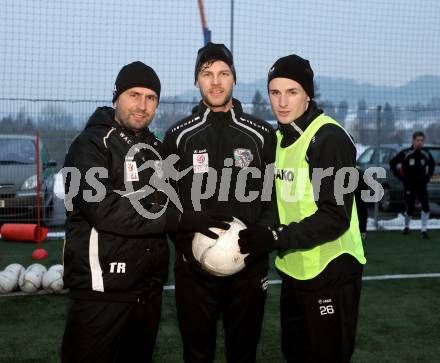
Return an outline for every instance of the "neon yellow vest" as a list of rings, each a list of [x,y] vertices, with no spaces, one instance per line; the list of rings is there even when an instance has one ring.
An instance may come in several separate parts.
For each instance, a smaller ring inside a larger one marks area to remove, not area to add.
[[[309,176],[309,165],[306,159],[306,152],[313,137],[321,126],[328,124],[334,124],[341,127],[336,121],[329,117],[321,114],[309,125],[301,136],[291,145],[285,148],[280,147],[282,136],[277,130],[277,143],[275,167],[276,167],[275,182],[279,217],[281,224],[288,225],[292,222],[299,222],[317,211],[317,206],[314,200],[313,189]],[[348,253],[355,257],[362,265],[366,263],[359,229],[359,225],[355,200],[353,200],[353,205],[350,226],[348,230],[336,240],[326,242],[313,248],[305,250],[290,250],[283,254],[283,257],[276,257],[275,266],[284,273],[296,279],[307,280],[315,277],[325,269],[329,262],[344,253]]]

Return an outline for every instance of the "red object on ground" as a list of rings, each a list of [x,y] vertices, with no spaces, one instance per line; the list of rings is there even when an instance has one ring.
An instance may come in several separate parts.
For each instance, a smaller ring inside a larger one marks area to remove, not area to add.
[[[38,243],[37,249],[33,252],[32,257],[34,259],[43,259],[48,257],[47,251],[41,247],[41,243],[46,239],[48,233],[48,229],[44,227],[41,227],[40,212],[41,207],[40,204],[40,165],[39,134],[37,131],[36,136],[36,166],[37,184],[36,188],[37,196],[37,224],[3,224],[0,229],[0,233],[3,239],[15,241],[27,241],[32,242],[34,241]]]
[[[7,240],[16,241],[24,241],[41,243],[46,237],[48,233],[48,229],[44,227],[40,227],[35,224],[3,224],[0,230],[0,233],[3,239]]]
[[[48,257],[48,255],[47,251],[43,248],[37,248],[32,254],[31,258],[35,260],[44,259]]]
[[[36,240],[38,244],[37,248],[32,255],[32,259],[43,259],[48,257],[47,251],[43,248],[41,246],[42,241],[46,238],[47,234],[47,228],[42,229],[41,224],[40,216],[41,211],[40,198],[40,151],[39,134],[37,130],[36,137],[36,164],[37,184],[36,188],[37,194],[37,229],[36,234],[37,232]]]

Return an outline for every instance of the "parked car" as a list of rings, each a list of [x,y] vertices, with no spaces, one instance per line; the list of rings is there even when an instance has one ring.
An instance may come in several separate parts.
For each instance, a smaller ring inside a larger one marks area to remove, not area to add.
[[[389,162],[398,152],[405,148],[409,147],[409,145],[393,144],[382,144],[379,149],[375,146],[367,147],[357,159],[357,163],[360,169],[364,170],[370,167],[377,166],[383,167],[386,171],[386,179],[378,179],[381,183],[384,189],[384,195],[382,199],[379,203],[380,208],[386,212],[398,206],[402,208],[404,203],[403,183],[395,177],[390,169]],[[429,199],[431,203],[436,203],[440,204],[440,145],[425,144],[424,149],[428,150],[432,155],[436,163],[434,174],[428,186]]]
[[[35,136],[21,135],[0,135],[0,224],[7,222],[10,223],[35,223],[37,216],[37,182],[36,143]],[[41,216],[43,222],[48,219],[52,210],[53,202],[53,187],[56,162],[51,160],[45,146],[44,142],[40,139],[40,192]]]

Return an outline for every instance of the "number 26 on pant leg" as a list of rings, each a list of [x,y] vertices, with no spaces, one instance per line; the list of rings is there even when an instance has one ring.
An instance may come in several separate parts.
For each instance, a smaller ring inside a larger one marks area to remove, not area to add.
[[[334,310],[333,305],[321,305],[320,307],[319,305],[320,315],[330,315],[334,313]]]

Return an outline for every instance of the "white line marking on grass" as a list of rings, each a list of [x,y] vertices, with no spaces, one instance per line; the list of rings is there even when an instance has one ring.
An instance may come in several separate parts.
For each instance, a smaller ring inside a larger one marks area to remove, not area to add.
[[[366,276],[365,276],[361,279],[365,281],[374,280],[386,280],[405,279],[426,278],[433,278],[440,277],[440,273],[424,273],[422,274],[407,274],[387,275]]]
[[[68,289],[63,289],[62,291],[58,293],[54,293],[44,290],[39,290],[35,292],[31,293],[27,293],[19,291],[11,293],[4,294],[0,294],[0,297],[8,297],[27,296],[31,296],[50,295],[57,295],[66,294],[68,293]]]
[[[363,281],[378,280],[392,280],[405,279],[426,278],[435,278],[440,277],[440,273],[424,273],[422,274],[405,274],[387,275],[363,276],[362,279]],[[269,284],[273,285],[277,285],[281,284],[282,280],[269,280]]]
[[[365,276],[361,279],[364,281],[381,280],[397,280],[406,279],[429,278],[440,278],[440,273],[423,273],[421,274],[407,274],[385,275],[381,275]],[[40,290],[34,293],[15,292],[11,293],[4,294],[0,294],[0,297],[10,297],[25,296],[48,295],[54,295],[65,294],[69,291],[65,289],[58,294],[55,294],[44,290]],[[269,280],[269,285],[280,285],[282,281],[280,280]],[[175,290],[175,284],[171,285],[165,285],[163,290]]]

